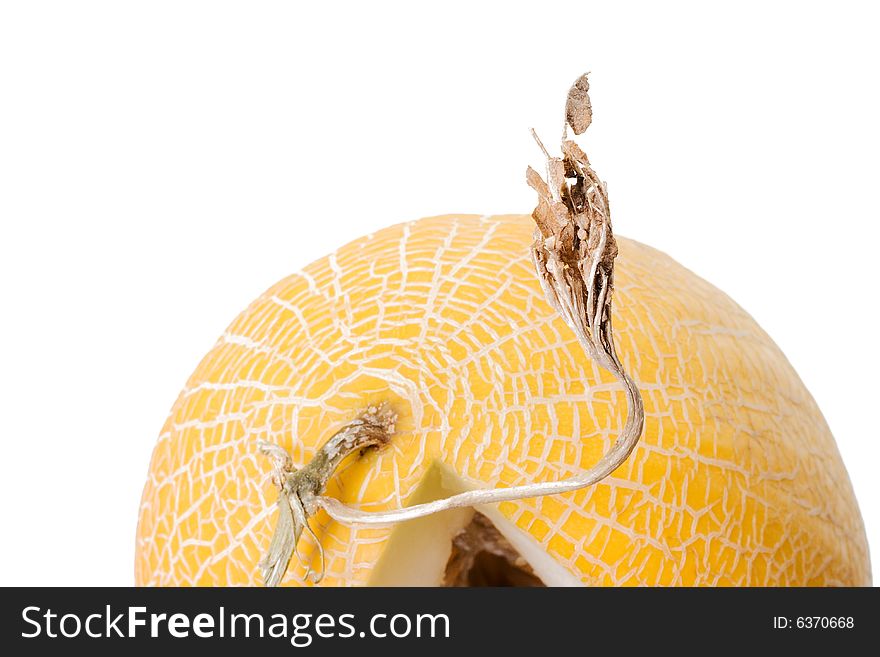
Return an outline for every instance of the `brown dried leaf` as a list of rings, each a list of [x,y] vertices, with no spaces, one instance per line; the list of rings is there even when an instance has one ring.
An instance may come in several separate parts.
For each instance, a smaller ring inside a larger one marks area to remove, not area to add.
[[[577,143],[571,140],[562,140],[562,151],[565,156],[584,166],[589,166],[589,160],[587,156]]]
[[[552,157],[548,159],[548,184],[553,195],[554,200],[559,200],[562,196],[562,191],[565,187],[566,181],[565,166],[563,160],[559,158]]]
[[[527,183],[531,188],[537,192],[540,197],[549,200],[550,196],[549,188],[541,176],[530,166],[527,167],[526,177]]]
[[[568,93],[565,111],[567,123],[577,136],[586,131],[591,123],[592,117],[592,112],[591,105],[588,93],[589,87],[588,74],[584,74],[575,81]]]
[[[536,224],[538,229],[543,237],[546,238],[553,235],[556,223],[548,202],[544,197],[541,197],[532,213],[532,217]]]

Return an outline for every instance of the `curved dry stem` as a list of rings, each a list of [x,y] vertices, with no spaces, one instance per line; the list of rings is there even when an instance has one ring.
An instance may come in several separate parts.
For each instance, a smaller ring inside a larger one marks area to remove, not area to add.
[[[532,250],[533,261],[546,298],[563,317],[591,358],[614,375],[622,385],[626,395],[628,410],[626,422],[614,445],[596,464],[582,474],[564,480],[529,484],[499,489],[486,489],[470,491],[428,503],[383,512],[365,512],[328,497],[318,497],[315,502],[337,521],[360,524],[386,524],[414,519],[449,509],[571,492],[597,483],[609,475],[625,461],[636,446],[644,428],[644,409],[642,397],[633,379],[625,371],[614,348],[611,310],[614,261],[618,248],[613,236],[606,188],[592,169],[587,157],[578,145],[566,137],[568,126],[577,134],[584,132],[590,124],[592,116],[587,76],[583,75],[571,86],[566,105],[566,128],[563,133],[562,157],[551,156],[533,130],[533,136],[546,157],[547,181],[531,168],[527,169],[527,182],[538,194],[538,204],[533,214],[537,228]]]
[[[279,524],[263,566],[267,584],[278,583],[309,516],[321,507],[338,522],[367,525],[388,524],[415,519],[456,507],[473,506],[571,492],[593,485],[608,476],[626,460],[636,446],[644,428],[644,409],[642,397],[634,381],[624,369],[615,351],[612,324],[612,299],[614,288],[614,265],[617,249],[611,226],[607,190],[591,167],[587,157],[578,145],[566,137],[569,126],[576,135],[585,132],[592,118],[586,74],[575,82],[568,95],[560,157],[551,156],[533,130],[533,136],[546,157],[546,180],[529,166],[526,173],[527,183],[538,193],[538,203],[532,215],[537,227],[531,251],[535,269],[547,300],[562,316],[590,357],[614,375],[624,389],[628,409],[626,421],[620,435],[606,454],[586,472],[563,480],[535,483],[505,488],[473,490],[436,501],[388,511],[367,512],[322,495],[326,481],[343,457],[337,447],[329,451],[336,453],[337,460],[322,456],[327,446],[303,469],[294,473],[285,470],[277,478],[281,486]],[[267,447],[267,452],[278,462],[284,459]],[[328,441],[329,446],[342,433],[350,430],[351,425]]]
[[[629,409],[626,425],[620,436],[609,451],[590,469],[578,476],[558,481],[536,483],[498,489],[486,489],[469,491],[431,502],[388,511],[368,512],[347,505],[334,498],[321,496],[315,499],[316,504],[337,521],[350,524],[385,525],[419,518],[453,508],[473,506],[538,497],[575,491],[599,482],[610,474],[625,461],[637,443],[642,431],[643,413],[641,396],[631,378],[623,372],[620,380],[626,391]]]

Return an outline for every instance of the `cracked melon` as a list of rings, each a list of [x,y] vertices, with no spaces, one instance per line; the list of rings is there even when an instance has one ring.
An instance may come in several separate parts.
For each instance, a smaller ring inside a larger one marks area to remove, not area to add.
[[[262,439],[288,449],[295,467],[307,464],[330,435],[370,406],[387,403],[397,416],[389,446],[349,458],[328,483],[327,494],[366,510],[393,509],[463,491],[562,479],[590,467],[607,451],[626,419],[626,401],[615,379],[589,359],[568,326],[546,300],[528,254],[534,227],[531,217],[455,215],[425,219],[389,228],[355,241],[271,287],[231,324],[194,372],[175,403],[154,450],[140,509],[134,574],[138,585],[259,585],[258,564],[274,530],[276,488],[257,445]],[[644,398],[645,430],[634,452],[611,476],[584,490],[472,509],[457,509],[388,527],[349,526],[318,512],[309,522],[326,555],[324,586],[507,584],[588,585],[867,585],[871,578],[865,534],[857,503],[833,438],[817,406],[778,347],[732,299],[658,251],[618,237],[614,319],[617,351]],[[315,540],[303,540],[281,584],[301,585],[307,561],[317,558]]]

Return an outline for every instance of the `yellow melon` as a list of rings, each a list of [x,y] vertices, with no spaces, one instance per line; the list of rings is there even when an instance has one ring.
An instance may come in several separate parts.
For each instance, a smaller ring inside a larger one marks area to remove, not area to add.
[[[270,465],[256,450],[260,439],[287,449],[298,467],[308,462],[329,436],[371,405],[386,401],[398,415],[389,446],[350,458],[331,481],[326,494],[368,510],[392,509],[466,490],[562,479],[591,467],[608,449],[623,425],[627,404],[615,380],[588,358],[567,325],[546,300],[528,253],[535,224],[529,216],[455,216],[429,218],[389,228],[355,241],[271,287],[233,322],[191,377],[172,410],[154,451],[140,511],[136,553],[136,582],[140,585],[251,585],[261,583],[258,564],[269,543],[277,513]],[[507,502],[480,510],[460,509],[387,527],[349,526],[318,512],[310,523],[327,556],[323,586],[447,583],[476,526],[484,549],[514,562],[521,576],[552,585],[867,585],[871,578],[865,534],[858,507],[833,438],[817,406],[778,347],[732,299],[658,251],[618,237],[614,318],[618,354],[645,398],[645,432],[630,459],[599,484],[571,493]],[[302,584],[306,565],[294,558],[282,584]],[[306,562],[316,557],[314,540],[302,538],[299,549]]]

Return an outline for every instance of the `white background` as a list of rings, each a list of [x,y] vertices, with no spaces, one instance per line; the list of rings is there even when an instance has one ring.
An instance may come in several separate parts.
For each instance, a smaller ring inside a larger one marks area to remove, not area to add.
[[[556,140],[565,91],[579,72],[590,70],[595,121],[582,143],[609,186],[617,231],[666,251],[737,299],[779,343],[816,398],[836,435],[864,514],[875,563],[880,563],[877,318],[880,120],[875,3],[672,3],[432,2],[154,2],[5,2],[0,5],[0,460],[0,584],[131,585],[138,501],[154,441],[177,393],[196,364],[235,315],[270,284],[349,240],[389,224],[433,214],[529,212],[535,197],[523,182],[525,164],[541,162],[527,127]]]

